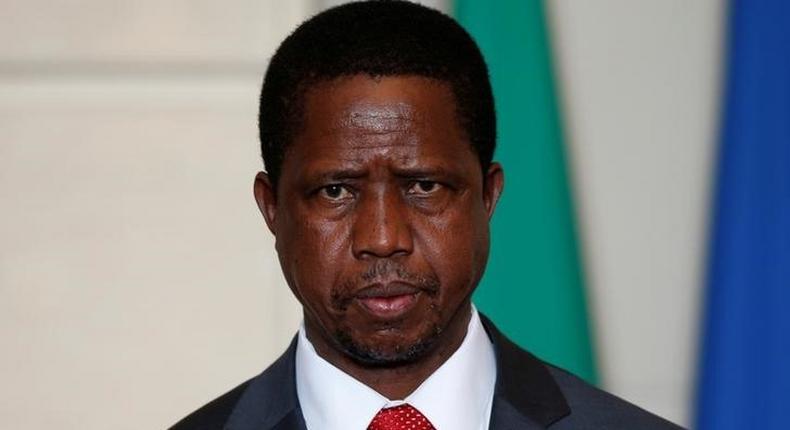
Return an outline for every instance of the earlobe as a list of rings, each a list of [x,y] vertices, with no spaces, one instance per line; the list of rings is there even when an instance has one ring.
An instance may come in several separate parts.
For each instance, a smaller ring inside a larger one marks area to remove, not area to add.
[[[263,172],[258,172],[254,181],[254,194],[256,202],[269,230],[276,236],[276,230],[275,223],[277,202],[276,199],[276,191],[267,173]]]
[[[492,162],[487,171],[485,177],[483,195],[484,201],[489,220],[493,215],[494,211],[504,187],[504,173],[500,164],[496,162]]]

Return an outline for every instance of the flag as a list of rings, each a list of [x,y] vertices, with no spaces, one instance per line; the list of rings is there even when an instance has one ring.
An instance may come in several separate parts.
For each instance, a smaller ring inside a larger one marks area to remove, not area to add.
[[[566,169],[561,128],[542,2],[534,0],[456,0],[455,16],[479,43],[489,67],[498,116],[498,148],[494,158],[502,163],[505,174],[505,188],[492,223],[491,253],[486,273],[474,297],[475,304],[494,321],[514,341],[544,359],[567,369],[589,381],[595,381],[595,370],[588,324],[582,273],[574,223],[574,215]]]
[[[790,3],[783,1],[755,1],[737,0],[730,3],[728,54],[723,119],[720,142],[713,226],[711,236],[696,422],[699,430],[758,429],[790,429],[790,33],[787,29],[790,18]]]

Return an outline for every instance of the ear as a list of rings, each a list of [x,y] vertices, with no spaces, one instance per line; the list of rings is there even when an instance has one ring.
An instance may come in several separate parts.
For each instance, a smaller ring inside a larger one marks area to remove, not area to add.
[[[490,220],[493,215],[496,206],[504,187],[504,173],[500,164],[496,162],[492,162],[489,167],[485,175],[483,194],[484,203]]]
[[[275,224],[277,201],[276,192],[268,175],[264,172],[258,172],[254,181],[254,195],[259,209],[264,219],[269,230],[276,236],[276,231]]]

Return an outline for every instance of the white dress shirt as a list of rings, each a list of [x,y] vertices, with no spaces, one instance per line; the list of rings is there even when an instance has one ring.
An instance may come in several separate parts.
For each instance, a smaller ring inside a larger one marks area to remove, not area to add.
[[[407,403],[418,409],[438,430],[488,430],[496,376],[496,365],[493,347],[473,306],[467,333],[460,347],[431,375],[413,392],[404,399],[388,399],[369,387],[345,373],[319,356],[305,334],[303,325],[299,330],[295,364],[297,393],[306,425],[309,430],[365,430],[374,417],[381,409]]]

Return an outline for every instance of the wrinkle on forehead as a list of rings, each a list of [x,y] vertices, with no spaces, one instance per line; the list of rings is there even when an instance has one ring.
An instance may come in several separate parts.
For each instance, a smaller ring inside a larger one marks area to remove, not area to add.
[[[347,130],[367,134],[378,135],[407,131],[417,120],[413,107],[407,103],[381,103],[359,102],[349,106],[334,127],[334,131]]]

